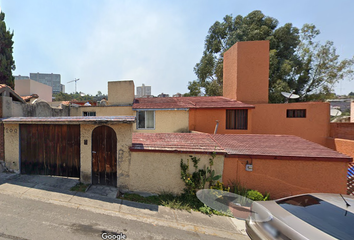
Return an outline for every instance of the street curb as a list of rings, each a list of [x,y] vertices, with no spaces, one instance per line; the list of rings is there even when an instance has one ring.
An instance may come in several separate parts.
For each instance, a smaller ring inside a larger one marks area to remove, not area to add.
[[[165,219],[160,219],[155,217],[142,214],[134,214],[125,212],[121,212],[122,200],[119,205],[118,203],[109,203],[108,205],[114,206],[117,204],[117,210],[110,209],[91,206],[86,204],[82,204],[70,202],[73,198],[82,198],[86,200],[88,199],[81,196],[77,196],[77,192],[73,192],[69,200],[63,200],[58,198],[54,199],[52,197],[56,195],[59,197],[61,195],[68,195],[63,198],[68,199],[70,195],[61,193],[49,194],[45,195],[49,198],[44,198],[37,195],[30,193],[32,192],[37,193],[35,192],[40,191],[46,192],[45,190],[39,189],[35,189],[36,191],[31,191],[31,188],[25,187],[21,187],[23,191],[21,193],[20,191],[14,192],[7,189],[5,190],[1,189],[0,193],[17,197],[24,199],[29,199],[59,205],[82,210],[85,210],[97,213],[113,216],[123,217],[127,219],[132,220],[138,221],[150,224],[173,228],[181,230],[221,237],[231,239],[238,239],[245,234],[237,229],[237,226],[231,218],[228,219],[234,227],[234,231],[221,230],[216,228],[203,226],[190,223],[186,223],[178,222],[176,215],[176,210],[171,209],[174,215],[173,220]],[[149,204],[151,207],[164,208],[166,207]],[[99,200],[93,200],[96,201],[102,202],[102,205],[107,205],[108,202],[106,202]],[[150,209],[145,211],[151,211]]]

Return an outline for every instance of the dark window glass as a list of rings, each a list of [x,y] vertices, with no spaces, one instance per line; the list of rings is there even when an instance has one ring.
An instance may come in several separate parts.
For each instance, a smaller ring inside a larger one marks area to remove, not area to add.
[[[145,111],[139,111],[138,114],[138,128],[145,128]]]
[[[235,110],[226,110],[226,129],[236,129],[247,130],[248,122],[248,109],[237,109]]]
[[[96,112],[83,112],[83,116],[96,116]]]
[[[280,206],[292,214],[311,225],[328,234],[336,238],[341,239],[353,239],[354,233],[354,214],[336,206],[323,200],[310,195],[305,195],[301,196],[295,197],[283,200],[277,202]],[[345,208],[345,203],[343,200],[343,205]]]
[[[153,129],[155,126],[155,118],[154,120],[155,115],[154,111],[138,111],[137,114],[137,122],[138,120],[137,128],[140,129]]]
[[[287,112],[287,118],[306,118],[306,109],[288,109]]]

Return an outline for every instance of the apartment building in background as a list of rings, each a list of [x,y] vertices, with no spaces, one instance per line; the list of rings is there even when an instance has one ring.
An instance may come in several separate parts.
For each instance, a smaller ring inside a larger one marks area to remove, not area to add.
[[[30,73],[30,79],[47,85],[52,87],[52,91],[54,95],[55,94],[61,92],[65,92],[65,87],[62,83],[61,85],[61,75],[59,74],[55,74],[51,73],[49,74],[45,73],[41,73],[37,72],[38,73]]]
[[[147,97],[151,96],[151,86],[145,86],[143,83],[142,86],[140,86],[136,87],[136,93],[137,93],[135,97],[138,98]]]
[[[14,75],[13,78],[14,76],[14,80],[20,80],[29,79],[29,76],[28,76]]]

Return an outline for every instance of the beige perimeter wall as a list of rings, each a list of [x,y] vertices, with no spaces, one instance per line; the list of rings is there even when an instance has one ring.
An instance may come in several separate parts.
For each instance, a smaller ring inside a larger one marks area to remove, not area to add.
[[[129,123],[121,123],[112,125],[106,124],[110,127],[113,128],[117,135],[117,174],[117,183],[118,187],[123,188],[128,188],[129,184],[129,174],[131,162],[131,157],[129,148],[132,144],[132,125]],[[92,179],[91,177],[92,171],[92,143],[91,139],[93,129],[101,125],[81,124],[80,128],[81,138],[81,164],[80,181],[84,183],[91,183]],[[83,144],[86,139],[87,141],[87,145]]]
[[[185,186],[181,176],[180,162],[182,158],[186,164],[190,154],[174,153],[139,152],[131,152],[130,181],[129,190],[136,191],[141,191],[154,193],[169,192],[176,194],[182,193]],[[218,176],[223,173],[224,155],[217,155],[215,159],[213,168]],[[203,168],[205,166],[209,166],[209,161],[210,155],[204,154],[192,154],[202,160],[199,163],[199,168]],[[189,161],[190,167],[190,172],[194,171],[193,162]]]
[[[7,168],[17,171],[19,170],[19,125],[17,124],[4,124],[4,135],[5,161]]]

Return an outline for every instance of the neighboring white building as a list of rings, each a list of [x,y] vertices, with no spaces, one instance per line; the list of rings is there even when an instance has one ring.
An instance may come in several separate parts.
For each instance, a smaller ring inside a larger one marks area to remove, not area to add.
[[[151,86],[145,86],[143,83],[142,86],[138,86],[136,89],[136,93],[138,93],[134,96],[137,98],[146,97],[151,96]]]

